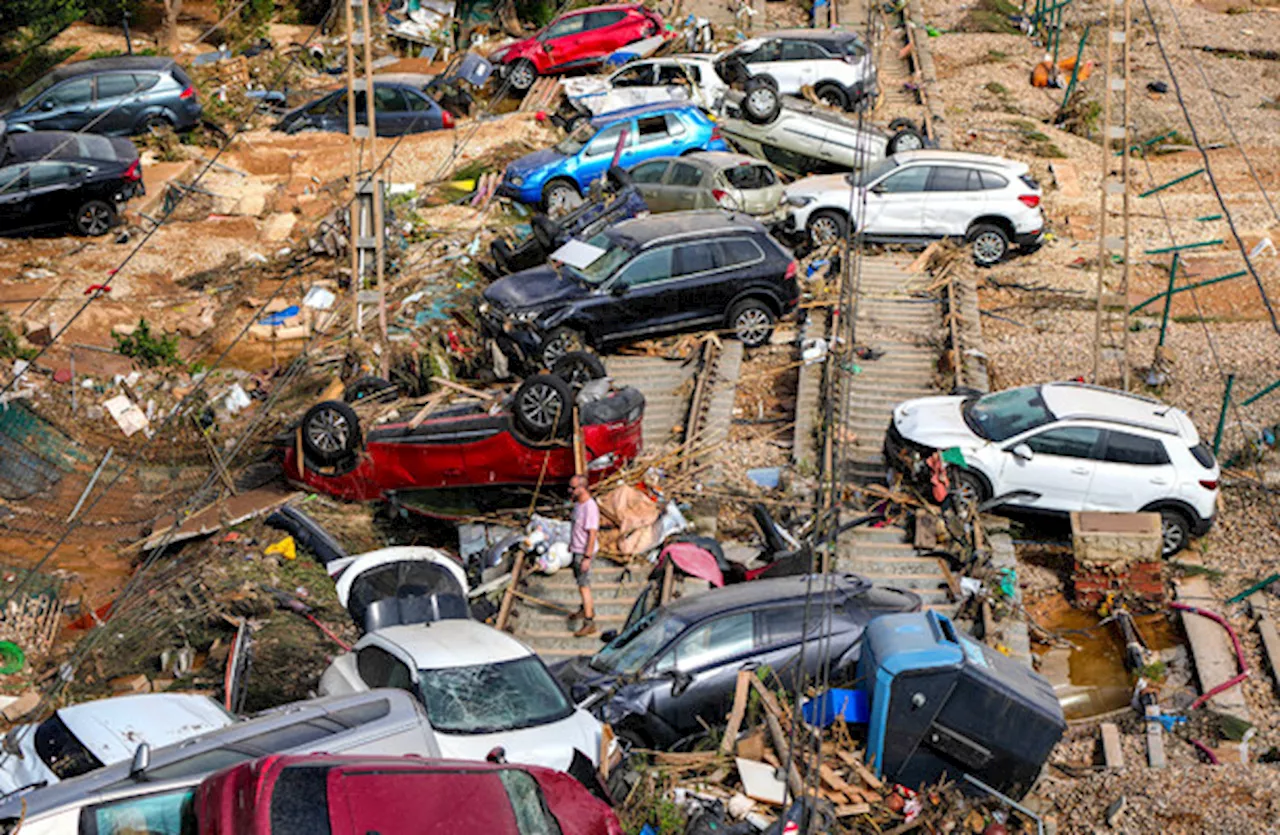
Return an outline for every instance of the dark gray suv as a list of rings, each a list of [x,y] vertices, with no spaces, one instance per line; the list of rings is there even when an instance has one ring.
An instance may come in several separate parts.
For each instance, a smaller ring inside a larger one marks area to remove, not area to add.
[[[183,132],[198,124],[202,110],[191,80],[173,59],[162,57],[137,57],[130,56],[84,61],[56,68],[5,105],[7,112],[2,116],[10,132],[41,130],[81,131],[109,135],[125,135],[141,133],[154,128],[170,127]]]

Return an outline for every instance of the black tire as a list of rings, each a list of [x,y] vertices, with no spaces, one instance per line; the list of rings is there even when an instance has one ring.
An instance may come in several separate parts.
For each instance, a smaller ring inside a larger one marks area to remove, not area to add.
[[[303,449],[307,458],[323,465],[336,464],[355,453],[360,447],[362,439],[358,416],[348,403],[332,400],[316,404],[305,413],[301,424]]]
[[[763,125],[773,122],[781,111],[781,101],[776,84],[771,78],[754,76],[746,81],[742,103],[742,110],[751,123]]]
[[[558,327],[549,332],[543,340],[540,353],[544,368],[554,368],[556,364],[561,358],[569,353],[583,351],[586,345],[581,333],[566,327]]]
[[[1186,547],[1191,538],[1191,523],[1184,512],[1171,508],[1163,508],[1159,510],[1161,518],[1162,534],[1162,556],[1166,558],[1171,557]]]
[[[513,271],[511,264],[512,249],[507,241],[502,239],[496,239],[491,245],[491,254],[496,265],[502,274],[509,274]]]
[[[574,133],[579,127],[590,122],[590,117],[584,114],[578,114],[567,120],[564,130],[570,134]]]
[[[1010,238],[1005,230],[994,224],[978,224],[971,229],[965,239],[970,245],[974,263],[982,267],[991,267],[1001,262],[1008,254],[1010,247]]]
[[[520,93],[526,92],[538,80],[538,72],[536,67],[531,61],[522,58],[514,62],[508,73],[508,80],[512,88]]]
[[[571,210],[573,198],[580,198],[581,194],[576,184],[566,178],[557,178],[550,181],[544,186],[542,204],[544,212],[549,216],[559,216]]]
[[[560,377],[550,374],[538,374],[526,379],[517,390],[512,400],[512,413],[518,430],[525,436],[534,441],[543,441],[562,436],[571,429],[573,393],[569,385]]]
[[[829,210],[820,210],[812,214],[808,221],[806,229],[811,244],[815,247],[825,246],[844,239],[848,236],[848,219],[840,212]]]
[[[533,237],[541,247],[549,254],[556,248],[556,242],[562,231],[558,222],[543,214],[536,214],[532,219],[531,224]]]
[[[620,166],[611,166],[606,173],[606,176],[609,187],[616,192],[620,191],[634,183],[630,173]]]
[[[902,127],[889,140],[886,147],[886,153],[891,155],[901,152],[920,150],[925,147],[925,138],[919,131],[912,128]]]
[[[849,106],[849,97],[847,93],[843,88],[836,84],[831,82],[827,82],[818,85],[814,91],[818,99],[828,105],[840,108],[842,110],[847,110]]]
[[[606,377],[607,373],[604,364],[599,357],[592,353],[585,351],[572,351],[562,356],[550,369],[550,373],[564,380],[576,392],[589,382]]]
[[[75,211],[73,222],[77,231],[83,236],[97,237],[105,234],[116,224],[117,216],[115,207],[106,201],[98,200],[88,200]]]
[[[976,506],[990,498],[990,490],[984,478],[971,470],[953,468],[951,477],[954,484],[954,491],[959,501],[963,504],[971,503]]]
[[[767,343],[772,333],[776,316],[768,304],[758,299],[745,299],[734,306],[728,318],[728,326],[732,329],[739,340],[747,347],[757,347]]]
[[[173,124],[165,115],[154,113],[143,118],[139,125],[139,133],[149,133],[173,128]]]
[[[377,397],[395,392],[397,387],[389,381],[376,375],[364,375],[357,378],[345,387],[343,395],[344,402],[351,403]]]
[[[891,121],[888,126],[890,131],[896,131],[903,128],[919,132],[919,127],[913,120],[899,117]]]

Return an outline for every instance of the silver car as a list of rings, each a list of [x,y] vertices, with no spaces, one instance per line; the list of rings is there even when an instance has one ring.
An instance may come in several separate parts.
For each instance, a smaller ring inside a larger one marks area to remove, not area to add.
[[[635,185],[652,212],[722,208],[754,215],[768,214],[779,208],[783,195],[783,185],[775,170],[760,159],[728,152],[698,152],[678,157],[662,157],[635,165],[629,172]]]

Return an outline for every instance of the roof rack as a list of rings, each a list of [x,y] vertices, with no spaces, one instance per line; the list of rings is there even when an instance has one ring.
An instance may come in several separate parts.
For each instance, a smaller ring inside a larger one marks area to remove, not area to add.
[[[1175,437],[1181,437],[1181,431],[1126,418],[1111,416],[1088,414],[1074,414],[1060,420],[1078,421],[1082,420],[1137,428]]]
[[[1157,399],[1134,393],[1110,388],[1094,384],[1072,381],[1063,381],[1048,384],[1055,386],[1081,388],[1125,397],[1160,406],[1168,405]]]

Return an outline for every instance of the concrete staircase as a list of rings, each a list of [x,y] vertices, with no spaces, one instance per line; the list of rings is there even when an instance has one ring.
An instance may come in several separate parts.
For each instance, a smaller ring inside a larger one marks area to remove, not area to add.
[[[908,540],[906,531],[899,527],[890,526],[881,528],[861,527],[842,534],[838,542],[837,569],[862,575],[878,586],[894,587],[911,591],[920,596],[924,607],[951,614],[955,607],[948,598],[945,578],[935,557],[920,555]]]
[[[565,614],[524,599],[513,608],[512,632],[549,663],[571,656],[592,654],[602,646],[599,635],[576,639],[566,622]],[[631,571],[602,558],[597,558],[592,565],[592,588],[596,613],[596,624],[600,632],[621,628],[634,601],[644,586],[648,565],[638,565]],[[580,598],[572,571],[566,568],[553,575],[529,574],[523,590],[533,596],[554,604],[568,611],[576,611],[580,605]]]

